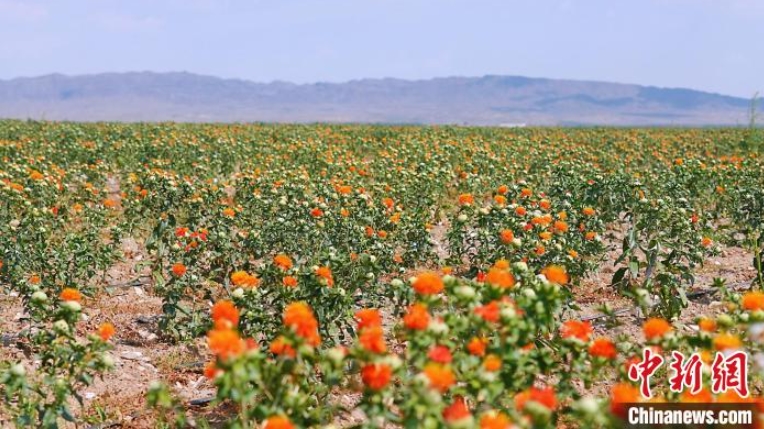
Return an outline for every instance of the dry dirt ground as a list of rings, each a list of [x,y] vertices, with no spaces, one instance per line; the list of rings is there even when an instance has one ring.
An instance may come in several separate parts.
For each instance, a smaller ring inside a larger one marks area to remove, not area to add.
[[[193,400],[214,396],[213,386],[203,377],[201,364],[210,358],[203,339],[184,344],[170,344],[159,340],[152,317],[161,313],[161,300],[151,295],[151,286],[145,272],[136,272],[135,266],[148,255],[135,240],[126,240],[122,244],[125,259],[110,270],[98,296],[84,303],[84,322],[79,325],[79,333],[83,335],[94,330],[101,322],[110,321],[118,328],[113,340],[116,369],[82,393],[86,400],[84,410],[78,410],[78,414],[95,415],[97,409],[106,410],[108,424],[95,424],[83,427],[104,428],[108,427],[147,428],[155,426],[155,417],[146,408],[145,397],[149,384],[155,380],[165,380],[186,404]],[[570,317],[589,317],[597,315],[599,306],[606,302],[613,308],[631,309],[631,301],[618,295],[608,286],[614,270],[612,265],[618,253],[612,250],[598,272],[590,276],[573,289],[582,311]],[[740,248],[726,248],[718,256],[708,259],[698,273],[696,287],[700,289],[708,288],[715,277],[725,278],[731,287],[746,287],[754,277],[750,253]],[[21,361],[31,368],[35,364],[6,337],[22,330],[27,324],[18,298],[0,294],[0,330],[6,340],[0,346],[0,359]],[[595,334],[612,336],[622,332],[639,339],[641,321],[633,311],[626,311],[619,319],[621,326],[609,328],[594,319]],[[693,301],[682,317],[687,329],[693,329],[692,322],[698,315],[720,311],[720,306],[711,295]],[[216,409],[206,406],[189,406],[192,415],[203,416],[212,422],[224,419],[227,410],[223,407]],[[338,395],[338,400],[349,406],[356,398],[356,394]],[[349,414],[340,423],[356,421],[363,416]],[[433,234],[437,241],[442,242],[442,231],[435,227]],[[144,283],[135,287],[124,284],[137,278]],[[438,254],[444,254],[441,244],[436,243]],[[595,390],[602,392],[606,384]]]

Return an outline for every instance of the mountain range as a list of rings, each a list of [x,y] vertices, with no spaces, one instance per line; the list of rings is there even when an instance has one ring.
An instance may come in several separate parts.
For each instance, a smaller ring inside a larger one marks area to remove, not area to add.
[[[70,76],[58,74],[35,77],[0,80],[0,118],[89,121],[266,122],[333,122],[442,124],[511,126],[534,125],[616,125],[662,126],[673,125],[701,126],[746,124],[750,101],[742,98],[682,88],[665,88],[616,83],[491,75],[480,77],[448,77],[425,80],[381,79],[364,79],[338,83],[297,84],[284,82],[259,83],[186,73],[128,72]]]

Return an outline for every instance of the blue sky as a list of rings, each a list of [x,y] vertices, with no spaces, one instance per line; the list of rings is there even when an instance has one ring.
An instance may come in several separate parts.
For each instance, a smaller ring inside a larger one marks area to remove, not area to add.
[[[674,87],[687,87],[746,97],[764,89],[764,0],[125,0],[0,0],[0,79],[57,72],[72,74],[138,70],[183,71],[261,81],[284,80],[296,82],[339,81],[369,77],[431,78],[437,76],[503,74],[543,77],[600,80]]]

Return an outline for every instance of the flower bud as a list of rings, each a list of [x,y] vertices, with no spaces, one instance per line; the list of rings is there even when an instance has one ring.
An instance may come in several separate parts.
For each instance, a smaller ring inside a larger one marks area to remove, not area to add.
[[[40,291],[35,291],[31,296],[31,298],[32,302],[37,303],[43,303],[47,301],[48,297],[44,292]]]

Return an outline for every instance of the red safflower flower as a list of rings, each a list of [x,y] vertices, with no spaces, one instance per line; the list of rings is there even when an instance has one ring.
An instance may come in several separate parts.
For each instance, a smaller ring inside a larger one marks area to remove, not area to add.
[[[602,337],[594,340],[590,346],[588,350],[590,355],[594,357],[600,357],[611,360],[616,358],[617,354],[617,350],[615,344],[611,340],[607,338]]]
[[[357,328],[359,331],[367,327],[380,326],[382,325],[382,318],[379,310],[375,309],[361,309],[355,313],[355,318],[357,322]]]
[[[287,340],[283,336],[279,336],[273,340],[269,348],[270,352],[278,356],[286,356],[292,358],[296,357],[296,350],[288,344]]]
[[[553,387],[548,386],[543,388],[532,387],[520,393],[515,396],[515,405],[517,409],[522,411],[528,402],[532,401],[541,405],[550,410],[554,410],[557,406],[557,398]]]
[[[592,325],[588,322],[575,320],[569,320],[564,322],[560,329],[560,336],[565,339],[570,338],[574,338],[587,343],[593,331]]]
[[[474,308],[475,315],[476,314],[486,321],[495,323],[499,321],[500,315],[500,309],[498,301],[493,301],[485,305]]]
[[[429,350],[428,354],[428,358],[433,361],[438,363],[445,364],[451,363],[453,358],[451,353],[447,346],[439,345],[435,345]]]
[[[471,414],[469,409],[466,404],[464,398],[460,396],[456,396],[453,401],[453,403],[444,409],[442,413],[443,418],[446,423],[452,424],[456,422],[470,418]]]
[[[361,377],[365,386],[371,390],[378,391],[384,389],[389,384],[392,377],[392,368],[388,365],[380,363],[366,364],[361,370]]]
[[[176,263],[172,265],[171,270],[174,276],[177,277],[182,277],[187,271],[187,269],[185,265],[181,263]]]

